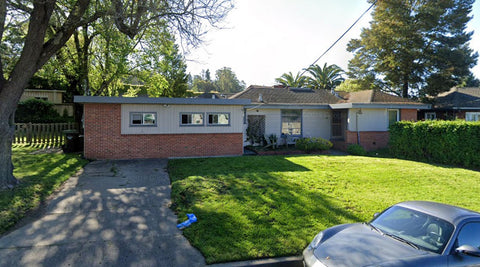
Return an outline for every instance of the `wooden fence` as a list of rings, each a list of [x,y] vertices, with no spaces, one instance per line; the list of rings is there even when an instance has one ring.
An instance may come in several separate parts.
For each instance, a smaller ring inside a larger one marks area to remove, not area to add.
[[[65,140],[64,130],[78,130],[76,123],[68,122],[70,123],[15,123],[15,135],[13,140],[13,144],[44,145],[54,147],[58,147],[64,144]]]

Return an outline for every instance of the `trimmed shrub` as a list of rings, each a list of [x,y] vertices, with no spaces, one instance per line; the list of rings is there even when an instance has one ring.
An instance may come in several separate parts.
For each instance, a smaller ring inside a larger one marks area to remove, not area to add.
[[[306,152],[310,152],[317,151],[326,150],[330,149],[333,145],[331,142],[322,138],[317,137],[313,137],[311,138],[301,138],[297,139],[296,144],[295,143],[296,148]]]
[[[20,123],[56,123],[65,122],[69,119],[63,117],[52,107],[55,105],[45,100],[37,99],[31,98],[33,99],[28,99],[19,103],[15,115],[15,122]]]
[[[357,144],[352,144],[347,147],[347,152],[352,155],[364,156],[368,154],[367,153],[366,151],[361,145]]]
[[[480,150],[480,122],[455,121],[430,121],[414,122],[404,121],[398,122],[390,127],[390,152],[396,157],[408,159],[469,167],[480,167],[480,157],[477,155]]]

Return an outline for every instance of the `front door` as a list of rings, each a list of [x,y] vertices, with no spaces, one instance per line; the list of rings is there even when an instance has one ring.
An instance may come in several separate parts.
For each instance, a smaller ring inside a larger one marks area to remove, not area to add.
[[[346,111],[344,110],[332,110],[331,131],[332,139],[337,140],[344,140],[345,136],[346,118]]]

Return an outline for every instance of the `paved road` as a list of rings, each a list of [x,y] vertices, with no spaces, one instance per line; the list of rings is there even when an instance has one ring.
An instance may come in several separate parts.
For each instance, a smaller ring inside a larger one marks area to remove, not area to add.
[[[88,164],[80,176],[71,178],[62,190],[48,205],[44,214],[38,219],[5,236],[0,239],[0,266],[205,266],[204,257],[191,246],[176,227],[177,217],[168,207],[170,202],[170,182],[165,169],[167,160],[153,159],[151,160],[97,161]]]

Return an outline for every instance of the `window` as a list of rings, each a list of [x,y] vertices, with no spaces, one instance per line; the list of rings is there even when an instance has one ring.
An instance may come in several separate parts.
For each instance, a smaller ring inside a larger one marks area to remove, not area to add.
[[[480,112],[466,112],[466,118],[465,116],[466,121],[480,121]]]
[[[130,113],[130,126],[156,126],[156,113],[152,112],[134,112]]]
[[[480,248],[480,223],[475,222],[473,223],[469,223],[463,226],[459,233],[458,237],[457,238],[457,245],[460,246],[465,245],[469,245],[478,248]]]
[[[204,114],[202,113],[181,113],[180,116],[180,125],[183,126],[200,126],[204,125],[204,119],[203,121]]]
[[[425,120],[436,120],[436,113],[434,112],[426,112],[425,115]]]
[[[208,113],[208,125],[215,126],[226,126],[230,125],[230,114],[228,113]]]
[[[288,135],[301,136],[302,134],[302,110],[282,110],[281,113],[281,127],[282,134]]]
[[[388,112],[388,125],[389,127],[396,122],[399,121],[399,110],[395,109],[389,109]]]

